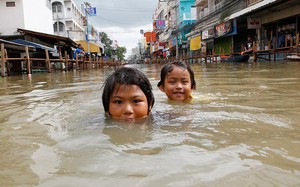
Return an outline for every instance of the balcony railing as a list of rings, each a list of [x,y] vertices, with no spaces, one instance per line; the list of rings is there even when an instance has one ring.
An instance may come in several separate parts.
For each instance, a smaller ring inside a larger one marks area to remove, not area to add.
[[[206,6],[208,4],[208,0],[196,0],[195,2],[195,6]]]

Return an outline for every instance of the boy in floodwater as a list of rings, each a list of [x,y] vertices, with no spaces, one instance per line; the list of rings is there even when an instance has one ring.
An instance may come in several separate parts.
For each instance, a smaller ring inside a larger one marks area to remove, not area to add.
[[[196,83],[194,77],[194,73],[190,67],[189,65],[184,62],[180,61],[174,61],[176,62],[169,63],[163,66],[160,76],[160,80],[157,85],[161,91],[165,93],[168,98],[173,101],[185,102],[189,102],[193,100],[192,94],[191,96],[192,91],[196,89]]]
[[[106,114],[114,119],[116,119],[124,121],[133,122],[137,119],[142,119],[148,117],[151,111],[154,104],[154,96],[152,92],[152,87],[148,79],[142,72],[135,68],[123,67],[118,69],[111,75],[106,79],[104,88],[102,96],[102,101],[104,108]]]

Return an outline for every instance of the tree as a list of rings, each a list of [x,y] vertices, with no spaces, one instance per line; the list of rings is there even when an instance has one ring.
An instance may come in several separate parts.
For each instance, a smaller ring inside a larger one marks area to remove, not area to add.
[[[126,48],[124,47],[117,47],[116,52],[116,54],[120,60],[124,60],[125,55],[126,51]]]
[[[118,59],[123,60],[124,60],[125,55],[126,51],[126,48],[124,47],[120,47],[118,46],[115,50],[113,46],[112,47],[113,42],[108,36],[105,32],[100,32],[99,34],[101,38],[101,42],[105,45],[105,48],[106,54],[110,57],[114,56],[112,55],[117,55]]]

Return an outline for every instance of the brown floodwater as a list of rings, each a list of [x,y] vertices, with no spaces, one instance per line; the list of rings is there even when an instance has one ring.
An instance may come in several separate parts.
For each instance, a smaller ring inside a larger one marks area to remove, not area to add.
[[[102,69],[70,72],[34,73],[29,79],[26,74],[0,78],[0,101],[1,105],[0,122],[0,186],[10,187],[17,186],[39,186],[43,187],[64,186],[170,186],[174,187],[191,186],[264,186],[300,186],[300,63],[261,62],[245,64],[222,63],[214,64],[192,64],[197,84],[196,90],[193,92],[194,100],[192,104],[178,104],[168,102],[167,97],[156,87],[159,77],[160,64],[138,65],[130,65],[143,71],[150,79],[156,99],[151,117],[139,124],[131,125],[118,123],[105,118],[101,97],[103,83],[106,77],[114,71],[113,67],[106,67]]]

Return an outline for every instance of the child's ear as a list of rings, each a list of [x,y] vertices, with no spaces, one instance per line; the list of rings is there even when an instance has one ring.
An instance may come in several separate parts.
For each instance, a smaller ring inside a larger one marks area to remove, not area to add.
[[[161,86],[159,86],[159,89],[163,92],[164,92],[164,88],[161,84]]]

